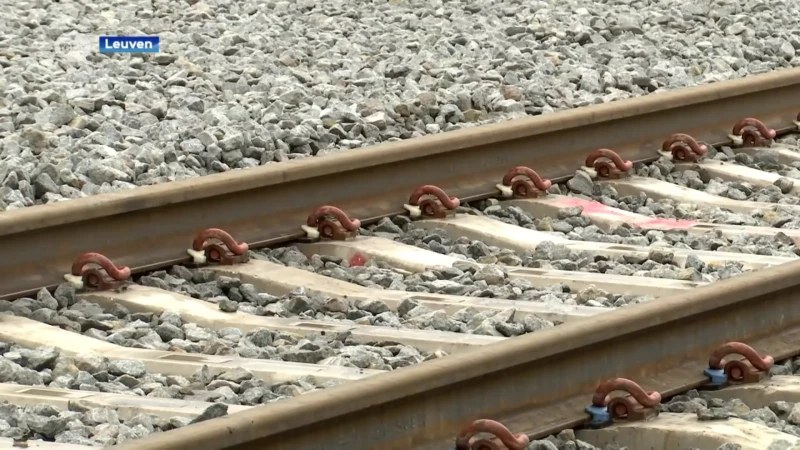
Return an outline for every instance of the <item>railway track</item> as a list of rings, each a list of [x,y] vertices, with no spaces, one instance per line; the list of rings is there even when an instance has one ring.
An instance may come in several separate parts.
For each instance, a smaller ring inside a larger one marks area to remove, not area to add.
[[[514,432],[538,439],[586,424],[593,392],[606,380],[625,377],[666,398],[708,385],[708,357],[723,344],[741,341],[760,355],[744,373],[757,378],[773,363],[758,362],[764,354],[782,363],[799,353],[796,304],[798,263],[797,179],[800,71],[788,71],[381,146],[377,148],[0,213],[0,241],[8,256],[1,264],[0,338],[0,398],[8,402],[9,437],[50,448],[120,444],[124,449],[243,448],[442,448],[472,419],[497,419]],[[680,428],[688,447],[703,424],[682,413],[681,396],[665,404],[658,420],[576,433],[599,446],[611,440],[638,442]],[[723,405],[721,398],[739,398],[755,411],[766,406],[755,383],[719,391],[703,405]],[[732,418],[728,440],[742,444],[771,432],[767,427]],[[772,379],[773,400],[795,401],[792,379]],[[798,440],[791,432],[773,430],[770,439]],[[706,448],[726,433],[718,430],[698,446]],[[646,416],[658,402],[641,398]]]

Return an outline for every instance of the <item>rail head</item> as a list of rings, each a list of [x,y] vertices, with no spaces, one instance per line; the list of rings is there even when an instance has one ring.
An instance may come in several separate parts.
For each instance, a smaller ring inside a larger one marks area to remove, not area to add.
[[[528,408],[550,408],[557,413],[535,416],[542,429],[552,429],[556,422],[577,413],[553,407],[554,402],[585,393],[587,405],[594,387],[605,379],[623,375],[641,377],[675,368],[688,358],[697,357],[702,366],[710,351],[724,342],[751,340],[800,326],[800,304],[794,300],[800,292],[800,262],[794,262],[720,282],[677,295],[603,314],[590,320],[581,320],[408,368],[215,420],[124,444],[119,450],[203,450],[280,448],[285,449],[329,448],[374,449],[424,448],[430,438],[438,439],[453,435],[465,423],[480,417],[495,417]]]

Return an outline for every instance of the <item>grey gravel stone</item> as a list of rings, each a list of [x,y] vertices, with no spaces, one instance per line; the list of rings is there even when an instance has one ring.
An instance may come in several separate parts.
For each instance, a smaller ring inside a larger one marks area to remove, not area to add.
[[[405,217],[393,218],[395,229],[388,226],[389,219],[385,219],[377,225],[361,232],[386,238],[467,260],[455,264],[455,268],[472,274],[494,270],[492,264],[497,264],[498,275],[503,266],[520,266],[536,268],[579,271],[610,274],[711,282],[739,275],[747,271],[739,262],[729,261],[723,264],[707,265],[696,256],[690,254],[682,267],[675,261],[673,248],[796,257],[799,251],[792,239],[781,233],[773,237],[748,236],[743,234],[727,237],[716,231],[703,234],[689,234],[683,230],[658,231],[641,229],[627,224],[607,231],[593,224],[591,220],[582,215],[582,207],[561,209],[555,217],[534,218],[519,208],[490,199],[459,207],[458,213],[487,216],[493,219],[573,240],[632,245],[650,249],[646,255],[631,254],[610,258],[586,252],[574,252],[565,246],[549,241],[542,242],[533,252],[516,253],[510,250],[489,246],[482,242],[459,238],[453,239],[443,230],[426,230],[417,228]],[[579,292],[571,299],[561,299],[562,303],[612,307],[629,305],[648,300],[648,297],[622,296],[601,292],[591,286]],[[436,286],[447,286],[450,293],[455,293],[458,288],[450,283],[440,283]],[[490,264],[481,269],[476,263]],[[600,192],[607,190],[607,186],[601,184]],[[554,301],[551,296],[541,301]],[[468,267],[474,263],[474,270]],[[620,202],[613,206],[625,205]]]
[[[140,361],[130,360],[109,361],[106,357],[89,353],[80,353],[74,357],[65,356],[55,347],[22,348],[16,345],[0,342],[0,382],[75,390],[116,393],[130,395],[211,402],[205,411],[194,419],[176,417],[166,420],[154,415],[140,414],[127,421],[121,419],[114,409],[94,405],[79,399],[69,401],[69,411],[45,404],[21,407],[9,404],[0,404],[0,436],[20,439],[36,439],[90,446],[110,446],[151,434],[226,415],[229,404],[255,405],[277,401],[317,389],[328,387],[329,383],[318,385],[311,379],[299,379],[293,382],[270,385],[253,377],[248,371],[239,368],[213,377],[205,366],[188,379],[181,376],[147,372]]]
[[[698,84],[710,83],[798,65],[794,17],[799,17],[797,4],[764,0],[739,5],[689,4],[676,13],[672,2],[565,4],[549,0],[530,3],[488,0],[377,2],[366,8],[356,2],[239,2],[234,7],[210,1],[168,1],[160,5],[106,2],[86,13],[70,2],[3,4],[6,21],[0,32],[4,45],[0,106],[0,209],[12,209],[329,153],[529,115],[538,115]],[[161,52],[155,55],[99,55],[87,32],[105,28],[125,36],[146,32],[163,36]],[[788,22],[776,23],[769,12],[780,9]]]
[[[672,397],[669,401],[661,405],[661,410],[676,413],[695,413],[700,421],[716,421],[737,418],[749,421],[765,426],[796,436],[800,436],[800,430],[798,426],[800,408],[790,402],[780,401],[774,402],[767,407],[752,409],[736,398],[728,400],[715,397],[714,391],[702,392],[692,390],[683,394]],[[784,361],[781,365],[792,367],[796,364],[792,361]],[[781,446],[779,441],[774,443],[775,448],[790,448],[790,446]]]
[[[56,301],[35,301],[31,299],[19,299],[13,305],[26,308],[24,315],[49,324],[122,346],[128,347],[214,355],[236,355],[246,358],[279,360],[312,364],[327,364],[383,370],[391,370],[447,355],[442,352],[425,352],[412,347],[391,342],[376,342],[366,345],[353,340],[349,334],[323,333],[306,336],[260,328],[245,333],[236,328],[225,328],[215,331],[184,321],[179,313],[168,310],[157,316],[150,313],[132,313],[118,304],[108,310],[81,299],[67,308],[59,308]],[[396,327],[468,332],[467,326],[441,312],[418,309],[406,317],[399,316],[379,300],[351,302],[308,294],[301,289],[281,297],[275,297],[258,292],[253,285],[206,270],[191,270],[176,265],[168,271],[156,271],[137,280],[144,284],[170,290],[218,304],[222,309],[225,302],[237,304],[237,311],[264,316],[295,317]],[[90,354],[79,354],[75,359],[76,368],[88,374],[105,373],[123,385],[113,389],[141,388],[139,379],[148,377],[145,365],[135,360],[110,360]],[[234,394],[240,395],[239,386],[253,381],[251,372],[236,368],[206,380],[207,390],[214,391],[223,388],[233,389],[233,394],[210,399],[226,398],[227,403],[238,404]],[[58,354],[55,348],[41,348],[33,352],[23,351],[15,358],[38,367],[52,362]],[[0,359],[0,378],[19,379],[24,376],[36,381],[37,373],[18,372],[14,367],[15,360]],[[163,385],[148,386],[144,393],[152,397],[177,398],[173,386],[186,387],[179,380]],[[310,379],[298,391],[291,387],[283,387],[281,392],[288,392],[269,401],[324,387]],[[512,311],[504,316],[494,318],[500,327],[514,320]],[[543,328],[552,322],[530,322],[528,331]],[[520,324],[509,329],[524,333],[526,325]],[[247,397],[248,402],[260,403],[252,391]],[[56,310],[46,309],[46,305],[55,306]],[[95,384],[94,380],[87,380],[87,384]]]
[[[781,232],[773,237],[753,236],[745,234],[726,236],[717,230],[699,234],[690,234],[684,230],[649,230],[626,224],[606,230],[597,226],[587,217],[581,215],[583,208],[577,207],[561,210],[555,219],[551,217],[534,218],[517,207],[504,205],[493,199],[474,203],[461,208],[464,213],[484,215],[504,222],[547,233],[572,240],[630,245],[649,248],[647,255],[628,254],[621,257],[609,258],[578,252],[570,251],[567,247],[551,242],[543,242],[532,252],[508,256],[509,250],[494,248],[490,253],[504,264],[531,267],[666,278],[688,281],[714,281],[738,275],[747,271],[738,263],[730,261],[722,265],[709,266],[696,256],[690,254],[682,267],[674,261],[673,248],[689,250],[716,251],[790,257],[797,257],[800,252],[793,239]],[[684,218],[672,211],[649,199],[645,202],[639,197],[618,197],[612,187],[598,183],[601,195],[592,196],[595,200],[623,210],[642,212],[644,203],[661,212],[660,217]],[[476,248],[474,243],[467,250]]]
[[[595,192],[594,197],[605,204],[648,215],[660,217],[670,217],[736,225],[764,226],[788,229],[800,229],[800,221],[795,213],[780,206],[785,205],[800,205],[800,197],[790,192],[794,185],[794,180],[800,179],[800,170],[795,167],[781,164],[776,153],[770,150],[760,151],[753,156],[743,153],[737,153],[726,147],[718,149],[712,147],[706,155],[707,159],[727,161],[764,171],[783,175],[774,184],[763,188],[758,188],[746,182],[736,181],[725,181],[719,178],[713,178],[699,165],[697,170],[677,170],[677,166],[670,161],[662,159],[648,166],[640,165],[636,171],[636,175],[654,178],[719,196],[742,201],[752,201],[776,204],[776,210],[749,214],[731,212],[722,208],[700,207],[691,204],[665,200],[654,201],[643,194],[638,197],[619,197],[613,187],[599,184],[595,187],[605,192]]]

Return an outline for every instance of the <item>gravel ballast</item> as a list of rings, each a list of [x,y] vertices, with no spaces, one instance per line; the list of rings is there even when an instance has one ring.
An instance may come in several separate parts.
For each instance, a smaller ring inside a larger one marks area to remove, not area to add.
[[[654,217],[694,220],[703,222],[733,225],[756,226],[790,229],[800,229],[800,220],[795,212],[788,209],[797,201],[797,197],[791,194],[784,194],[778,186],[760,189],[743,182],[728,182],[711,178],[705,181],[698,172],[690,170],[676,171],[673,162],[661,159],[649,165],[637,164],[634,168],[635,175],[654,178],[706,192],[710,194],[742,200],[751,200],[776,204],[776,210],[767,212],[736,213],[724,208],[700,206],[691,203],[690,199],[679,201],[668,199],[656,200],[641,191],[638,195],[621,196],[614,187],[606,183],[595,183],[586,172],[578,170],[568,182],[551,187],[550,192],[557,194],[569,194],[595,200],[606,205],[647,216]],[[792,178],[782,178],[791,182]]]
[[[112,360],[86,352],[73,357],[62,354],[58,348],[50,346],[31,348],[0,342],[0,382],[24,385],[143,396],[154,398],[168,398],[212,402],[201,415],[193,419],[177,415],[168,419],[141,412],[125,422],[113,408],[87,405],[79,401],[70,402],[69,411],[63,411],[50,405],[42,404],[22,408],[11,404],[0,404],[0,436],[23,440],[32,438],[81,445],[107,446],[146,436],[152,433],[174,429],[196,422],[226,415],[230,404],[260,404],[288,397],[281,394],[281,386],[270,387],[246,374],[244,368],[211,376],[205,366],[189,378],[148,372],[141,361],[133,360]]]
[[[280,297],[258,292],[255,286],[230,277],[218,276],[214,271],[202,270],[191,271],[176,265],[169,273],[158,272],[137,281],[144,285],[168,290],[217,304],[223,312],[239,312],[263,316],[329,321],[345,324],[366,325],[511,337],[554,326],[553,322],[530,315],[518,321],[514,318],[516,310],[510,309],[496,312],[480,311],[472,307],[467,307],[449,314],[443,310],[432,310],[413,299],[404,299],[395,310],[379,299],[351,300],[313,293],[301,287]],[[385,363],[367,366],[358,363],[356,367],[388,370],[443,356],[444,352],[421,352],[409,347],[386,343],[395,356],[386,355],[384,350],[356,344],[346,335],[329,337],[355,348],[351,350],[371,350],[385,356]],[[347,275],[362,274],[361,283],[369,287],[385,288],[374,281],[386,276],[403,277],[409,274],[372,263],[351,269],[346,261],[331,258],[319,272],[324,274],[332,267]],[[310,271],[325,258],[315,254],[310,260],[293,247],[251,253],[254,257],[292,266],[301,265]],[[326,359],[321,362],[351,367],[347,360],[355,355],[346,354],[352,349],[344,348],[340,357]],[[511,294],[524,293],[517,285],[510,288]]]
[[[410,346],[387,342],[363,345],[352,340],[349,333],[327,333],[305,337],[295,334],[261,328],[245,333],[234,327],[227,327],[215,331],[183,320],[178,312],[166,311],[159,315],[148,313],[132,313],[119,304],[107,309],[86,300],[76,300],[69,286],[64,285],[54,298],[42,289],[36,299],[23,298],[11,303],[0,300],[0,312],[5,311],[118,345],[127,347],[215,355],[233,355],[245,358],[278,360],[301,363],[331,365],[366,369],[391,370],[443,356],[444,352],[422,352]],[[260,303],[246,303],[237,287],[231,293],[231,279],[222,279],[218,284],[228,286],[226,290],[219,289],[219,295],[205,299],[217,303],[229,303],[238,307],[240,303],[229,299],[224,293],[240,301],[242,311],[251,306],[252,312],[260,315],[289,316],[294,314],[281,314],[274,308],[264,308]],[[258,299],[273,299],[278,309],[286,305],[311,305],[318,301],[300,294],[286,296],[283,303],[278,303],[281,299],[261,294]],[[331,382],[320,384],[311,380],[302,382],[300,393],[313,388],[331,386]],[[197,292],[197,288],[188,284],[174,290],[185,293],[189,290]],[[231,307],[221,305],[221,309],[231,311]],[[152,281],[145,280],[145,285],[154,285]],[[312,311],[304,308],[298,312]]]
[[[368,260],[364,265],[351,267],[348,260],[336,257],[313,255],[309,258],[293,247],[283,247],[274,250],[254,253],[260,258],[290,266],[305,268],[316,273],[371,288],[398,290],[421,293],[432,293],[515,300],[525,300],[556,304],[598,306],[615,306],[614,302],[621,297],[608,294],[591,286],[575,293],[564,283],[547,286],[535,286],[523,279],[510,278],[504,265],[495,259],[484,265],[478,264],[474,256],[455,253],[451,255],[459,259],[450,267],[433,267],[421,273],[411,273],[395,268],[381,261]],[[422,247],[428,249],[427,242],[436,241],[442,247],[447,235],[432,233],[417,236],[430,237]],[[647,300],[651,297],[621,296],[627,299],[622,304]],[[393,220],[408,227],[408,217],[397,215]],[[385,219],[382,224],[391,224],[399,229],[396,223]],[[361,229],[362,234],[370,234],[369,230]]]
[[[795,181],[800,180],[800,162],[796,162],[790,166],[780,163],[777,152],[766,150],[758,152],[753,156],[742,153],[735,153],[730,147],[723,147],[718,151],[714,149],[710,149],[706,157],[713,160],[734,162],[744,166],[763,171],[776,173],[782,176],[772,185],[762,188],[757,187],[746,181],[727,181],[712,176],[703,170],[702,165],[697,166],[699,170],[678,170],[673,162],[662,159],[649,166],[642,166],[636,169],[636,175],[659,179],[714,195],[741,201],[743,200],[786,205],[800,205],[800,198],[795,194],[791,192]],[[798,226],[796,222],[791,226]]]
[[[790,237],[780,234],[774,238],[740,235],[729,238],[717,232],[710,232],[699,235],[691,235],[682,230],[667,231],[645,230],[625,225],[606,232],[581,215],[581,207],[563,208],[555,217],[534,218],[520,208],[491,199],[460,207],[458,213],[480,215],[507,223],[552,234],[556,237],[579,241],[633,245],[649,249],[647,256],[626,255],[622,257],[600,257],[589,251],[574,251],[563,245],[548,241],[540,243],[534,251],[518,252],[451,235],[441,229],[428,230],[416,227],[405,218],[386,219],[369,230],[361,230],[362,234],[373,234],[432,251],[485,264],[587,272],[693,281],[711,282],[739,275],[747,271],[742,264],[734,261],[711,265],[692,255],[688,256],[685,267],[678,267],[670,248],[678,249],[743,253],[790,257],[796,257],[796,246]],[[598,306],[592,297],[607,297],[598,301],[605,306],[619,306],[645,300],[631,296],[615,296],[593,288],[588,288],[578,293],[577,303]]]
[[[196,0],[126,3],[116,0],[90,6],[72,2],[2,2],[0,112],[0,209],[11,209],[317,155],[529,115],[533,115],[766,72],[798,65],[800,5],[792,2],[756,1],[742,5],[722,2],[685,4],[667,0],[632,3],[618,2],[566,5],[552,0],[521,4],[513,1],[422,1],[320,2]],[[105,55],[85,50],[95,48],[97,35],[160,35],[161,53],[154,55]]]

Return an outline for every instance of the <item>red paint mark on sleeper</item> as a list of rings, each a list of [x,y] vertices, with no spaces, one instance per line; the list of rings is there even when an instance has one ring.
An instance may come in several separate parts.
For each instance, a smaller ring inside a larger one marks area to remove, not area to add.
[[[367,262],[367,258],[362,254],[361,253],[357,253],[351,257],[349,261],[350,268],[351,267],[363,266]]]
[[[564,198],[554,202],[555,206],[563,208],[568,207],[581,206],[583,209],[583,214],[589,215],[593,214],[610,216],[636,226],[647,229],[684,229],[691,228],[699,223],[695,221],[674,219],[658,218],[650,217],[635,213],[622,210],[604,205],[602,203],[575,198]]]

